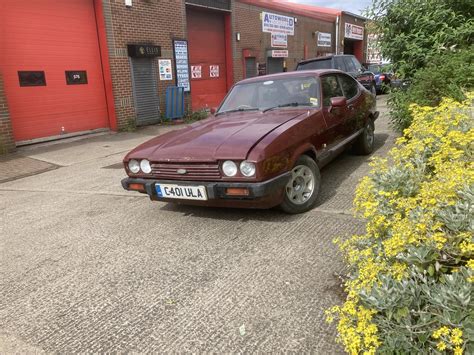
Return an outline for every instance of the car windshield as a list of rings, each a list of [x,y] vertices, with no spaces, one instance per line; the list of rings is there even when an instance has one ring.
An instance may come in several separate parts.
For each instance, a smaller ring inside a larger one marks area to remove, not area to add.
[[[297,67],[297,70],[310,70],[327,69],[331,69],[332,67],[332,63],[331,58],[326,58],[328,59],[320,59],[313,61],[299,63]]]
[[[320,87],[318,79],[313,76],[305,76],[301,77],[292,77],[263,80],[254,82],[238,84],[232,89],[222,104],[217,114],[228,112],[259,110],[263,111],[276,108],[302,106],[319,107],[320,99]]]

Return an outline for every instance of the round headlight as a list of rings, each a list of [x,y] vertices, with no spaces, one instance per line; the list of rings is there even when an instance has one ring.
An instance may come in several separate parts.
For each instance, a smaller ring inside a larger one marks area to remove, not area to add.
[[[140,170],[140,165],[138,161],[133,159],[128,162],[128,167],[131,172],[135,174],[139,172]]]
[[[236,175],[238,170],[237,165],[232,161],[228,160],[223,163],[222,168],[223,171],[226,176],[232,177]]]
[[[256,172],[256,168],[254,163],[246,161],[242,161],[240,165],[240,170],[243,176],[249,177],[254,176]]]
[[[150,163],[147,159],[142,159],[140,163],[140,168],[142,171],[142,172],[147,174],[151,173],[152,169]]]

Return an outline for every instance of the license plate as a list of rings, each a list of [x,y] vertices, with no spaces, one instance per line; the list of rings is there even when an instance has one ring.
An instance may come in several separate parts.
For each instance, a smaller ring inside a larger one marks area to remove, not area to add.
[[[179,199],[202,200],[207,200],[206,188],[203,186],[187,186],[171,184],[155,184],[155,187],[158,197],[165,198]]]

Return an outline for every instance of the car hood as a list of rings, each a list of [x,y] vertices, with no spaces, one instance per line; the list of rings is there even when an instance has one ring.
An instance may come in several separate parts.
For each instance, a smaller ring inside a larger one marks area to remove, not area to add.
[[[259,111],[251,112],[239,112],[219,115],[190,125],[182,129],[159,136],[139,146],[129,153],[126,158],[146,158],[152,161],[198,161],[203,162],[221,159],[245,159],[250,151],[261,139],[281,125],[300,116],[307,114],[308,109],[280,109],[263,113]]]

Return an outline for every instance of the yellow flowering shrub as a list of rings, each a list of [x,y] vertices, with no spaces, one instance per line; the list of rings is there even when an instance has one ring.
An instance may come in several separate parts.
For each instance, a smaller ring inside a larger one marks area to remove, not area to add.
[[[367,221],[365,234],[353,236],[346,240],[337,242],[344,255],[350,271],[346,282],[347,300],[342,306],[335,306],[326,312],[328,321],[337,320],[338,339],[349,354],[392,353],[446,353],[453,354],[474,353],[474,298],[473,294],[474,268],[474,123],[472,104],[474,93],[470,93],[462,104],[445,98],[438,107],[422,107],[414,105],[410,107],[413,121],[390,152],[387,159],[373,159],[371,173],[359,183],[354,203],[356,214]]]

